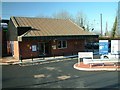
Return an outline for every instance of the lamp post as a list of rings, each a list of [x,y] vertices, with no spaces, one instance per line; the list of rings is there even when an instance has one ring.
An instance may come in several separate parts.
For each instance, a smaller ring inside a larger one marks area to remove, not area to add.
[[[103,32],[102,31],[102,14],[100,14],[101,26],[101,37]]]

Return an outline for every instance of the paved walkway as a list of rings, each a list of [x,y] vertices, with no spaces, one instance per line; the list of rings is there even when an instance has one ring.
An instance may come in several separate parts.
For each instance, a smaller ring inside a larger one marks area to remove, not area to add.
[[[74,55],[70,56],[63,56],[49,57],[39,58],[27,59],[23,59],[21,63],[21,60],[18,60],[12,57],[13,56],[9,57],[5,57],[1,59],[0,60],[0,65],[5,65],[14,64],[27,63],[35,63],[40,62],[49,61],[60,60],[68,58],[73,58],[77,57],[77,55]]]
[[[7,65],[11,63],[17,62],[20,61],[16,59],[10,56],[11,57],[8,57],[0,58],[0,65]]]
[[[74,64],[74,68],[78,70],[89,71],[104,71],[102,70],[109,71],[117,71],[115,70],[120,71],[120,65],[116,66],[115,66],[112,64],[108,64],[103,66],[99,64],[92,65],[92,66],[91,68],[89,64],[84,64],[82,61],[81,63],[77,64],[79,63]]]
[[[115,70],[120,71],[120,65],[116,66],[110,64],[103,66],[99,64],[98,66],[98,64],[92,65],[92,66],[91,68],[89,64],[83,64],[83,62],[79,63],[78,65],[78,63],[74,64],[74,68],[78,70],[89,71],[100,71],[104,70],[111,71],[117,71]],[[74,56],[63,56],[53,57],[39,58],[34,58],[33,60],[31,59],[25,59],[24,58],[23,63],[32,62],[34,63],[35,62],[47,61],[54,60],[62,59],[67,58],[76,57],[76,55]],[[0,65],[7,65],[15,63],[18,64],[20,63],[20,60],[18,60],[12,57],[7,57],[0,59]]]

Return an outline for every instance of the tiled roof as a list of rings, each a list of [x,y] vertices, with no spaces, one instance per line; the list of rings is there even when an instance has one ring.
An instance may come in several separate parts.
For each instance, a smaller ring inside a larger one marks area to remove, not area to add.
[[[71,21],[69,20],[58,19],[46,18],[35,18],[19,17],[11,17],[11,19],[16,27],[31,27],[31,29],[27,31],[27,32],[22,35],[23,36],[64,36],[68,35],[66,36],[77,35],[96,35],[94,34],[84,30],[80,27]]]

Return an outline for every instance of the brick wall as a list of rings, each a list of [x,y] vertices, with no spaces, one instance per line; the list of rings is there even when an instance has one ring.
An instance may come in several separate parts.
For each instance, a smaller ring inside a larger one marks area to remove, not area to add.
[[[76,54],[80,51],[84,51],[84,40],[78,40],[80,39],[76,40],[67,40],[67,48],[61,49],[60,50],[57,46],[57,40],[56,42],[52,42],[52,45],[55,45],[56,43],[56,49],[52,49],[51,51],[52,55],[69,55]]]
[[[84,51],[84,40],[67,40],[67,48],[61,49],[60,50],[57,46],[58,42],[57,40],[55,41],[50,41],[49,44],[49,56],[53,56],[56,55],[54,56],[63,55],[69,55],[76,54],[81,51]],[[38,50],[34,52],[31,50],[31,46],[33,45],[37,45],[37,49],[38,47],[38,42],[39,42],[41,41],[33,40],[29,41],[27,40],[25,41],[19,42],[19,45],[18,44],[16,40],[14,43],[14,53],[15,53],[14,57],[19,57],[19,55],[21,55],[22,55],[22,58],[28,58],[35,57],[39,57],[39,51]],[[53,46],[56,45],[56,49],[53,49],[52,46]],[[20,52],[20,54],[17,53],[19,53],[19,51],[17,50],[20,50]],[[18,45],[19,47],[19,49],[17,48]],[[43,41],[40,42],[44,42],[45,41]]]
[[[25,41],[19,42],[20,51],[20,55],[22,55],[22,58],[26,58],[37,57],[39,56],[39,52],[38,51],[34,51],[34,53],[31,49],[31,46],[34,45],[38,45],[38,41],[34,40],[32,41]]]
[[[14,24],[13,23],[11,19],[10,20],[8,26],[7,37],[9,41],[17,41],[17,37],[18,33],[17,31],[18,31]]]

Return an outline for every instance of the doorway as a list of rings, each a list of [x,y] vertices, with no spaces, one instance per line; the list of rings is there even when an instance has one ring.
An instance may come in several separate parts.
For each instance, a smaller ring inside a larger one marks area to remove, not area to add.
[[[39,42],[38,45],[39,56],[47,56],[49,53],[49,43],[41,42]]]

